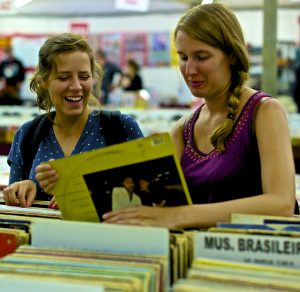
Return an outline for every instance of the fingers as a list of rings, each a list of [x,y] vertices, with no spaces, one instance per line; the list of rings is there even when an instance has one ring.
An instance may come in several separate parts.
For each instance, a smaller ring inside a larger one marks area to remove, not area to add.
[[[12,184],[12,185],[9,186],[3,189],[3,198],[6,205],[17,206],[18,206],[19,202],[17,196],[18,189],[17,185]]]
[[[35,184],[31,181],[24,181],[24,183],[20,184],[18,194],[19,205],[22,207],[30,207],[32,204],[36,196],[36,188]]]
[[[16,182],[12,184],[4,189],[3,188],[4,200],[5,204],[8,205],[16,206],[27,207],[31,206],[34,199],[35,199],[36,193],[36,188],[35,183],[29,180],[23,180],[25,181]]]
[[[59,176],[55,169],[54,170],[50,164],[41,164],[36,167],[36,175],[35,177],[36,179],[39,183],[41,187],[42,188],[49,194],[55,185],[59,177]]]
[[[43,188],[43,189],[46,193],[51,194],[51,193],[53,189],[56,184],[56,180],[57,180],[56,178],[55,181],[52,182],[51,180],[53,179],[51,178],[52,179],[47,179],[45,180],[40,183],[41,188]]]
[[[50,208],[54,209],[58,209],[58,205],[55,199],[55,197],[53,197],[50,202],[48,206]]]
[[[176,222],[175,218],[177,217],[178,211],[177,213],[178,207],[158,207],[140,206],[136,207],[125,209],[115,211],[106,213],[103,216],[104,223],[121,224],[131,225],[150,226],[162,227],[171,228],[176,228]]]
[[[23,184],[19,184],[19,186],[18,191],[16,195],[17,195],[18,202],[21,207],[26,207],[27,203],[26,205],[26,197],[27,189]]]
[[[9,185],[6,185],[0,184],[0,190],[2,190],[8,186]]]
[[[45,179],[54,175],[58,173],[52,167],[50,164],[41,164],[37,166],[35,170],[36,172],[36,179],[39,181]]]
[[[120,217],[129,216],[126,214],[129,214],[135,212],[137,208],[133,207],[131,208],[121,209],[113,211],[106,213],[103,215],[103,219],[108,221],[109,220],[115,219]]]
[[[40,164],[36,167],[35,171],[37,172],[35,173],[42,173],[53,169],[51,165],[46,163],[44,164]]]
[[[144,226],[149,225],[149,218],[151,221],[151,218],[147,217],[143,211],[147,211],[147,208],[153,208],[151,207],[131,207],[133,208],[122,209],[106,213],[103,216],[104,223],[121,224],[136,225],[140,225]]]

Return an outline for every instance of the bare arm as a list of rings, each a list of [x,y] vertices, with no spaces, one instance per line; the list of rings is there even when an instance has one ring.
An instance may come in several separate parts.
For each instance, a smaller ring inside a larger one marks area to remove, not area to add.
[[[263,194],[267,196],[272,196],[269,200],[269,204],[266,208],[265,212],[269,212],[278,215],[288,216],[292,214],[294,210],[295,200],[295,171],[294,164],[291,141],[286,114],[281,104],[275,99],[271,99],[262,104],[257,114],[256,125],[256,132],[261,162],[262,183],[263,189]]]
[[[201,205],[187,206],[179,209],[177,225],[181,227],[202,226],[209,226],[213,225],[217,222],[228,221],[231,213],[244,213],[274,215],[283,216],[292,216],[294,210],[295,200],[295,173],[293,157],[289,132],[286,114],[281,104],[277,100],[273,99],[262,104],[257,113],[255,127],[261,162],[261,167],[263,194],[257,196],[218,203]]]

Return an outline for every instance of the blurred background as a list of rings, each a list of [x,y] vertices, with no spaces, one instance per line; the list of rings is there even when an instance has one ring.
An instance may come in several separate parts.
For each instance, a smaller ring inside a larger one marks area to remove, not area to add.
[[[188,0],[20,0],[0,0],[0,63],[8,56],[7,47],[11,48],[11,54],[24,65],[24,78],[14,99],[0,97],[0,155],[8,153],[15,130],[26,120],[40,112],[35,105],[36,97],[29,91],[29,80],[36,67],[39,48],[49,35],[65,32],[72,32],[84,35],[91,44],[100,63],[100,50],[105,51],[106,61],[113,63],[123,72],[133,71],[139,75],[142,83],[138,91],[125,90],[126,84],[122,87],[110,87],[104,107],[121,109],[135,116],[146,135],[169,130],[174,122],[183,115],[191,111],[201,103],[201,99],[193,97],[186,87],[178,69],[177,59],[172,38],[174,28],[181,14],[192,6],[213,1]],[[300,63],[300,1],[284,0],[214,0],[229,6],[234,11],[242,26],[250,57],[250,81],[253,88],[265,90],[280,100],[287,110],[294,151],[296,159],[300,158],[300,117],[293,92],[296,84],[296,71]],[[128,63],[129,58],[137,63],[132,67]],[[0,92],[4,89],[0,82]]]
[[[90,41],[95,50],[104,49],[109,60],[117,64],[121,69],[126,67],[126,63],[129,58],[135,59],[139,65],[140,73],[143,80],[143,88],[147,91],[146,95],[149,100],[148,104],[140,103],[139,107],[152,106],[164,106],[171,105],[187,107],[193,103],[193,98],[183,83],[177,67],[177,61],[172,40],[172,31],[180,15],[187,9],[206,1],[188,0],[48,0],[0,0],[0,62],[5,56],[4,48],[8,44],[12,45],[14,55],[23,62],[25,69],[25,79],[22,85],[19,96],[23,103],[30,104],[35,102],[35,97],[29,90],[28,81],[36,66],[38,51],[42,43],[49,35],[69,31],[85,35]],[[295,81],[294,70],[298,63],[299,26],[300,2],[288,0],[242,0],[218,0],[233,9],[241,22],[249,49],[251,64],[251,77],[255,88],[261,88],[264,64],[263,59],[265,10],[267,5],[273,23],[275,18],[276,29],[273,25],[270,32],[276,35],[276,48],[278,72],[276,87],[276,95],[284,96],[289,111],[297,111],[292,100],[288,100],[287,96],[291,96]],[[111,106],[132,106],[128,100],[120,101],[120,92],[113,92],[111,100]]]

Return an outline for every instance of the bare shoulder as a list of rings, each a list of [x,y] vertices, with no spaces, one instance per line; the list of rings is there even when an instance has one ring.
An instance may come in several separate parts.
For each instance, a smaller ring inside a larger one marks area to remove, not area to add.
[[[280,113],[285,116],[287,115],[285,108],[279,100],[275,98],[267,98],[269,99],[265,99],[262,103],[261,101],[259,108],[258,109],[258,116],[262,116],[271,115],[269,116],[277,115]]]
[[[271,96],[266,95],[264,99],[263,97],[259,102],[257,110],[265,112],[265,111],[269,111],[272,112],[273,110],[277,110],[283,112],[285,112],[285,109],[281,102],[276,98]],[[244,91],[241,99],[242,101],[242,105],[246,104],[247,101],[254,95],[258,93],[258,91],[248,87],[246,87]]]
[[[278,99],[274,98],[270,98],[263,101],[259,106],[256,113],[255,118],[255,125],[256,133],[258,134],[260,133],[262,138],[266,138],[266,133],[272,133],[278,137],[282,137],[288,133],[288,118],[287,113],[284,107]]]

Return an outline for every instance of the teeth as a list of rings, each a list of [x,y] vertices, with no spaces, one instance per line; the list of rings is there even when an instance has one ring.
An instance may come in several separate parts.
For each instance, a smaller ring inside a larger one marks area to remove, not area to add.
[[[81,95],[80,97],[76,96],[78,97],[72,97],[70,96],[65,98],[68,100],[76,102],[74,101],[80,101],[81,99]]]

